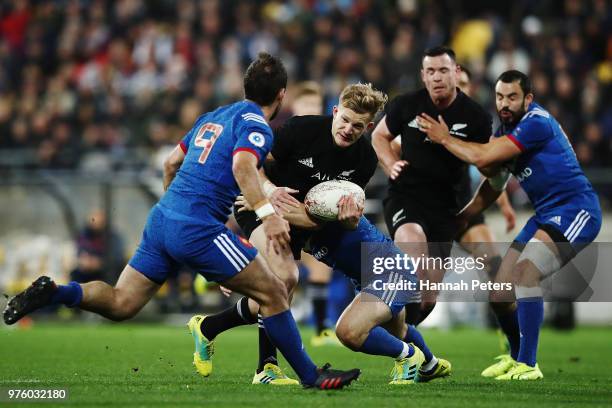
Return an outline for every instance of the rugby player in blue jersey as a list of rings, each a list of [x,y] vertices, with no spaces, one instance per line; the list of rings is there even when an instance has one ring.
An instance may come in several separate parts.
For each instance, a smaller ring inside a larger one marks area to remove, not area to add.
[[[289,309],[288,292],[285,285],[253,246],[233,233],[225,225],[236,197],[240,191],[262,221],[268,251],[280,252],[290,244],[289,225],[275,210],[263,191],[258,171],[272,146],[273,135],[268,123],[279,111],[286,90],[287,76],[282,61],[263,52],[247,69],[244,79],[245,100],[221,107],[198,118],[192,128],[165,162],[164,185],[167,191],[157,205],[150,211],[140,245],[114,287],[100,281],[81,284],[72,281],[67,285],[57,285],[48,277],[40,277],[27,289],[10,300],[3,315],[6,324],[12,324],[32,311],[51,304],[62,304],[94,312],[113,320],[120,321],[133,317],[159,289],[168,276],[186,265],[206,278],[257,300],[265,329],[273,344],[280,350],[306,387],[337,389],[349,384],[361,374],[358,369],[343,371],[329,369],[329,364],[318,370],[304,350],[297,327]],[[196,342],[195,359],[206,359],[211,353],[199,330],[199,318],[190,319],[189,326]]]
[[[340,102],[329,116],[316,115],[293,117],[275,132],[274,146],[264,168],[267,188],[271,201],[278,206],[291,225],[291,248],[280,254],[265,253],[268,264],[278,266],[273,269],[279,271],[291,294],[297,282],[298,274],[296,263],[303,248],[329,266],[340,270],[355,284],[358,294],[342,314],[335,330],[340,341],[352,350],[395,359],[391,385],[407,385],[449,376],[452,365],[444,359],[435,357],[416,328],[404,324],[403,309],[417,288],[417,277],[405,268],[388,268],[379,275],[360,275],[368,267],[361,264],[361,243],[370,243],[370,257],[393,258],[404,255],[390,239],[379,231],[363,216],[363,206],[359,206],[349,194],[338,202],[338,220],[329,222],[314,219],[307,213],[303,202],[308,191],[322,181],[334,179],[351,181],[364,188],[374,173],[378,162],[377,157],[369,141],[363,137],[367,129],[373,128],[373,118],[386,102],[386,95],[372,88],[370,84],[352,84],[345,87],[340,96]],[[212,344],[219,334],[240,325],[251,324],[257,320],[258,305],[245,297],[223,312],[204,317],[200,327],[205,338]],[[260,338],[260,352],[259,365],[253,380],[254,384],[289,385],[293,383],[277,366],[276,349],[269,345],[265,333]],[[255,213],[239,200],[235,213],[237,222],[253,244],[261,249],[265,242],[262,238],[262,226]],[[407,281],[414,283],[413,288],[397,288],[395,283]],[[212,361],[198,363],[207,374],[212,368]],[[393,283],[385,287],[382,283]]]
[[[504,301],[515,314],[520,329],[519,350],[516,360],[508,356],[483,371],[482,375],[500,380],[536,380],[543,377],[536,358],[540,327],[543,320],[543,296],[540,281],[561,268],[581,250],[595,239],[601,227],[602,216],[598,197],[579,165],[568,138],[555,118],[535,101],[529,78],[519,71],[511,70],[501,74],[495,85],[496,107],[501,123],[490,142],[485,144],[469,143],[450,136],[446,125],[441,117],[436,119],[424,114],[420,116],[419,127],[435,142],[440,144],[459,158],[477,166],[488,178],[480,187],[474,198],[459,214],[461,219],[467,220],[481,212],[494,202],[504,188],[511,172],[517,178],[535,208],[535,213],[517,236],[504,258],[497,279],[503,282],[513,282],[516,302],[508,302],[508,296],[502,292],[491,292],[491,301]]]

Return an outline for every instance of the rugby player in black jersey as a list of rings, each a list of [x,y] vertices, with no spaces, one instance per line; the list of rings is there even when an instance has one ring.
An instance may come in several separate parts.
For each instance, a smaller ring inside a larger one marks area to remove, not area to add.
[[[468,165],[434,144],[418,129],[417,116],[423,112],[443,116],[450,128],[452,136],[485,144],[492,133],[490,115],[456,86],[460,71],[455,59],[455,53],[448,47],[434,47],[423,54],[421,76],[426,88],[398,96],[388,104],[383,117],[372,134],[372,143],[384,170],[390,179],[389,193],[384,202],[385,220],[393,240],[406,252],[415,257],[428,253],[432,256],[445,258],[450,255],[451,243],[459,232],[455,216],[465,202],[464,194]],[[436,291],[422,293],[421,305],[411,303],[407,308],[408,323],[417,324],[429,314],[435,305]],[[440,282],[445,274],[442,270],[420,270],[426,280]],[[397,135],[401,135],[401,155],[394,152],[392,142]]]
[[[295,262],[308,241],[319,259],[340,269],[356,283],[360,283],[360,259],[357,255],[362,241],[389,244],[390,240],[377,230],[362,216],[363,210],[350,195],[343,197],[338,204],[339,208],[338,221],[325,224],[312,218],[306,211],[302,202],[308,190],[321,182],[336,179],[352,181],[364,188],[374,172],[378,161],[371,144],[362,137],[366,130],[373,128],[373,118],[386,102],[386,96],[369,85],[357,84],[347,86],[340,95],[340,105],[334,108],[332,116],[303,116],[290,118],[284,126],[276,131],[274,145],[262,175],[264,187],[270,200],[291,225],[291,248],[284,248],[278,253],[267,249],[266,237],[262,233],[261,224],[245,201],[239,202],[243,207],[235,212],[236,218],[251,243],[261,250],[269,264],[284,272],[282,277],[291,293],[297,283],[298,273]],[[389,356],[396,360],[391,384],[413,384],[422,365],[427,369],[419,374],[422,382],[450,374],[450,364],[445,360],[433,356],[416,330],[407,331],[404,323],[403,311],[408,291],[393,290],[389,292],[372,288],[366,281],[362,290],[344,312],[338,323],[337,334],[342,343],[353,350],[375,355]],[[234,307],[216,315],[204,317],[201,326],[202,333],[210,342],[220,333],[233,327],[256,322],[257,304],[243,297]],[[262,329],[260,335],[260,363],[252,383],[261,384],[296,384],[295,380],[289,378],[277,367],[276,352]],[[393,255],[401,252],[392,243]],[[338,255],[330,260],[331,253]],[[414,276],[405,278],[416,280]]]

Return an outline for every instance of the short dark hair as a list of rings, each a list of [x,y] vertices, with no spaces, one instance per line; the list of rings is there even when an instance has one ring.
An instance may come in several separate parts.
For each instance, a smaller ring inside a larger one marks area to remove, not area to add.
[[[287,87],[287,72],[281,60],[263,51],[248,67],[244,77],[244,89],[246,99],[253,101],[262,106],[267,106],[273,103],[280,90]]]
[[[423,59],[428,56],[433,57],[442,55],[446,54],[454,61],[452,62],[456,62],[456,55],[452,48],[445,46],[438,46],[430,48],[429,48],[424,51],[422,58]]]
[[[497,78],[496,83],[500,81],[506,83],[512,83],[518,81],[525,97],[528,93],[533,93],[532,85],[529,77],[525,74],[517,70],[509,70],[504,72]]]

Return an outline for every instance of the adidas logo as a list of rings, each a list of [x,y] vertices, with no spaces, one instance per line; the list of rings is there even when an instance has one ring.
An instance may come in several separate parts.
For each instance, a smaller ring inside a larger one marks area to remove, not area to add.
[[[549,219],[550,223],[551,222],[558,225],[559,227],[561,224],[561,217],[559,216],[554,216]]]
[[[417,128],[418,130],[418,126],[417,119],[416,117],[410,122],[409,122],[408,126],[413,128]]]
[[[307,158],[306,158],[298,160],[299,163],[311,168],[313,168],[314,167],[313,162],[313,158],[311,157]]]

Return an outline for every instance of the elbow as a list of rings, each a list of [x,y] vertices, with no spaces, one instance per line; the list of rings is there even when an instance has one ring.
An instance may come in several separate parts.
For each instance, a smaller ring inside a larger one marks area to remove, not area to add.
[[[494,163],[485,155],[481,154],[475,156],[472,162],[479,170],[482,174],[487,175],[491,167]]]
[[[163,170],[164,174],[173,174],[177,171],[178,167],[177,163],[170,158],[167,158],[163,163]]]

